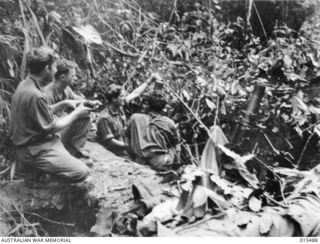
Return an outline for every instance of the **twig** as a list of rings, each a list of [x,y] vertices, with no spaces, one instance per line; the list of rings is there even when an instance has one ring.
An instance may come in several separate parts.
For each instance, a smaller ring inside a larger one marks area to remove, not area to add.
[[[195,158],[191,151],[190,146],[187,144],[183,144],[183,146],[185,149],[189,154],[191,158],[192,163],[197,166],[199,165],[196,163],[198,163]]]
[[[301,162],[307,147],[311,139],[316,132],[314,131],[308,138],[306,143],[302,151],[299,159],[296,166],[298,169]]]
[[[155,57],[154,56],[155,50],[157,46],[157,45],[154,44],[157,42],[158,30],[157,28],[156,31],[156,32],[152,41],[153,41],[152,46],[153,46],[151,58]]]
[[[1,206],[2,209],[8,216],[15,224],[16,226],[17,224],[17,223],[15,219],[10,213],[3,205],[2,203]]]
[[[289,205],[288,204],[284,195],[285,181],[284,182],[280,181],[279,184],[280,182],[280,191],[283,201],[285,204],[285,205]]]
[[[247,25],[249,26],[250,25],[250,21],[252,9],[252,6],[253,0],[249,0],[249,3],[247,17]]]
[[[26,214],[28,214],[33,215],[42,219],[48,222],[59,225],[71,226],[74,227],[75,225],[75,224],[60,222],[54,221],[46,218],[38,214],[25,211],[22,211]]]
[[[35,235],[35,236],[39,236],[39,235],[36,228],[35,227],[34,228],[35,224],[31,224],[24,216],[23,211],[19,210],[19,209],[14,202],[13,205],[18,213],[19,213],[21,221],[21,223],[27,223],[27,225],[23,224],[28,227],[32,227],[33,231]],[[38,225],[37,223],[36,225]]]
[[[105,41],[102,42],[107,46],[120,53],[123,55],[133,57],[138,57],[141,55],[139,54],[129,53],[124,51],[120,49],[119,49],[111,44]]]
[[[266,39],[267,39],[267,35],[262,21],[259,13],[254,2],[254,0],[252,0],[252,3],[254,7],[257,14],[259,20],[262,27],[263,32]]]
[[[11,169],[11,165],[7,167],[7,168],[0,172],[0,176],[1,176],[7,172]]]
[[[320,120],[318,121],[306,128],[300,131],[302,131],[303,132],[313,128],[314,127],[320,123]]]
[[[253,149],[251,154],[254,154],[256,150],[257,146],[258,148],[258,143],[256,142]]]
[[[139,57],[139,54],[130,53],[126,52],[123,50],[119,49],[111,44],[105,41],[103,41],[105,45],[111,48],[116,51],[125,56],[133,57],[134,58]],[[109,51],[106,49],[102,48],[92,47],[92,49],[103,51]]]
[[[16,169],[16,166],[17,164],[15,159],[14,161],[11,168],[10,173],[10,181],[12,182],[13,181]]]
[[[194,144],[195,150],[196,158],[199,163],[200,159],[198,144],[196,143]]]
[[[262,133],[265,139],[272,150],[275,154],[279,155],[280,153],[280,151],[275,148],[272,143],[268,137],[265,133]]]
[[[24,77],[26,66],[26,57],[27,53],[29,50],[29,45],[28,34],[26,20],[24,13],[23,8],[22,0],[19,0],[19,4],[22,17],[24,25],[23,31],[25,39],[23,55],[21,65],[20,71],[21,69],[20,78],[21,79],[25,78]]]
[[[256,156],[254,156],[255,159],[264,166],[268,169],[269,169],[269,171],[273,173],[276,178],[281,181],[282,180],[280,176],[276,173],[275,173],[271,167],[266,164]]]
[[[172,18],[174,13],[175,14],[176,14],[177,6],[177,0],[174,0],[173,8],[171,13],[170,16],[169,20],[169,24],[171,24]]]
[[[270,196],[266,193],[263,193],[263,195],[271,201],[279,206],[284,207],[282,208],[286,208],[289,206],[287,205],[282,204],[275,200]]]
[[[188,224],[187,226],[180,226],[175,230],[174,231],[175,233],[179,233],[180,232],[197,226],[204,223],[208,222],[210,220],[219,218],[225,215],[225,213],[220,213],[215,215],[214,215],[208,218],[209,219],[202,220],[192,224]]]
[[[214,126],[216,126],[218,117],[219,109],[219,99],[220,101],[219,96],[217,102],[216,112],[214,120]]]

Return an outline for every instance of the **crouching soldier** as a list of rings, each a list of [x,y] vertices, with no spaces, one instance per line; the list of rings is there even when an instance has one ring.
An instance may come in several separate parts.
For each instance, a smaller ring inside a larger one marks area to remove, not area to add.
[[[47,85],[44,89],[48,102],[51,106],[53,113],[59,117],[64,117],[71,111],[76,108],[79,104],[84,102],[92,107],[103,104],[99,101],[90,101],[74,93],[71,88],[76,79],[76,70],[77,66],[74,62],[64,59],[59,59],[57,62],[57,71],[55,75],[55,80]],[[86,157],[81,150],[81,149],[85,144],[91,127],[91,123],[89,113],[88,116],[74,121],[69,125],[62,130],[61,131],[61,139],[64,145],[70,154],[78,158],[82,157]]]
[[[166,105],[166,99],[160,94],[154,94],[147,99],[150,109],[149,114],[142,114],[136,113],[131,116],[128,122],[127,135],[129,139],[129,146],[130,152],[135,156],[134,160],[139,163],[146,164],[152,168],[159,171],[164,171],[171,170],[176,162],[179,166],[180,162],[180,144],[179,146],[180,139],[178,130],[173,120],[161,114]]]
[[[18,86],[13,97],[11,112],[11,119],[10,138],[15,147],[15,156],[18,163],[28,176],[28,172],[42,172],[56,177],[66,182],[73,183],[85,180],[89,173],[88,167],[81,161],[74,157],[67,151],[62,142],[58,133],[76,120],[82,118],[87,118],[91,110],[81,104],[73,111],[68,115],[61,118],[54,119],[53,113],[43,89],[46,85],[52,81],[57,70],[56,65],[57,56],[52,49],[45,47],[39,47],[31,50],[27,55],[27,64],[29,71],[28,76]]]

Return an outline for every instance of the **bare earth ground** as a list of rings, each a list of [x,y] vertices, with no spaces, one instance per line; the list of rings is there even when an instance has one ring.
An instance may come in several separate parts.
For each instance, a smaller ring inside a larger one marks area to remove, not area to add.
[[[161,181],[161,177],[157,176],[155,172],[149,168],[124,159],[116,156],[97,143],[87,142],[84,150],[88,152],[90,157],[93,161],[93,165],[91,169],[90,175],[84,183],[71,185],[60,185],[43,190],[27,188],[22,180],[18,180],[11,182],[6,182],[1,185],[0,193],[1,197],[0,201],[1,205],[0,236],[7,236],[15,225],[20,223],[14,222],[10,215],[15,216],[20,215],[20,219],[26,216],[31,223],[30,217],[39,215],[52,221],[36,218],[47,232],[51,236],[81,235],[88,236],[90,229],[96,222],[96,214],[100,208],[105,208],[120,213],[127,211],[132,206],[133,202],[132,185],[142,183],[148,186],[157,197],[161,198],[161,190],[166,186]],[[69,226],[61,226],[53,221],[74,224],[75,226],[71,228],[66,228]]]

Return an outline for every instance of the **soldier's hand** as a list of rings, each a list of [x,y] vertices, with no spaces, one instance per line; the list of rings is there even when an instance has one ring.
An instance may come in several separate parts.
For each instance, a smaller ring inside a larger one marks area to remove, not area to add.
[[[101,106],[102,106],[102,102],[98,100],[94,100],[92,101],[87,101],[92,107]]]
[[[78,118],[85,118],[90,116],[90,112],[93,110],[91,108],[87,107],[84,106],[82,102],[77,108],[76,106],[75,113],[76,113]]]
[[[69,100],[65,100],[65,102],[66,106],[71,108],[74,109],[80,104],[84,101],[80,100],[75,100],[67,99]]]

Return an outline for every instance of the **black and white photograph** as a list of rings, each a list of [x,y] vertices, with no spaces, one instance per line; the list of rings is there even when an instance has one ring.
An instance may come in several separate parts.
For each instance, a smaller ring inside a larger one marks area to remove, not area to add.
[[[123,240],[133,242],[141,240],[175,242],[192,237],[204,237],[207,243],[230,241],[234,243],[254,237],[250,242],[282,240],[264,237],[291,237],[283,239],[295,243],[318,243],[320,235],[320,0],[0,0],[0,243],[85,243]]]

